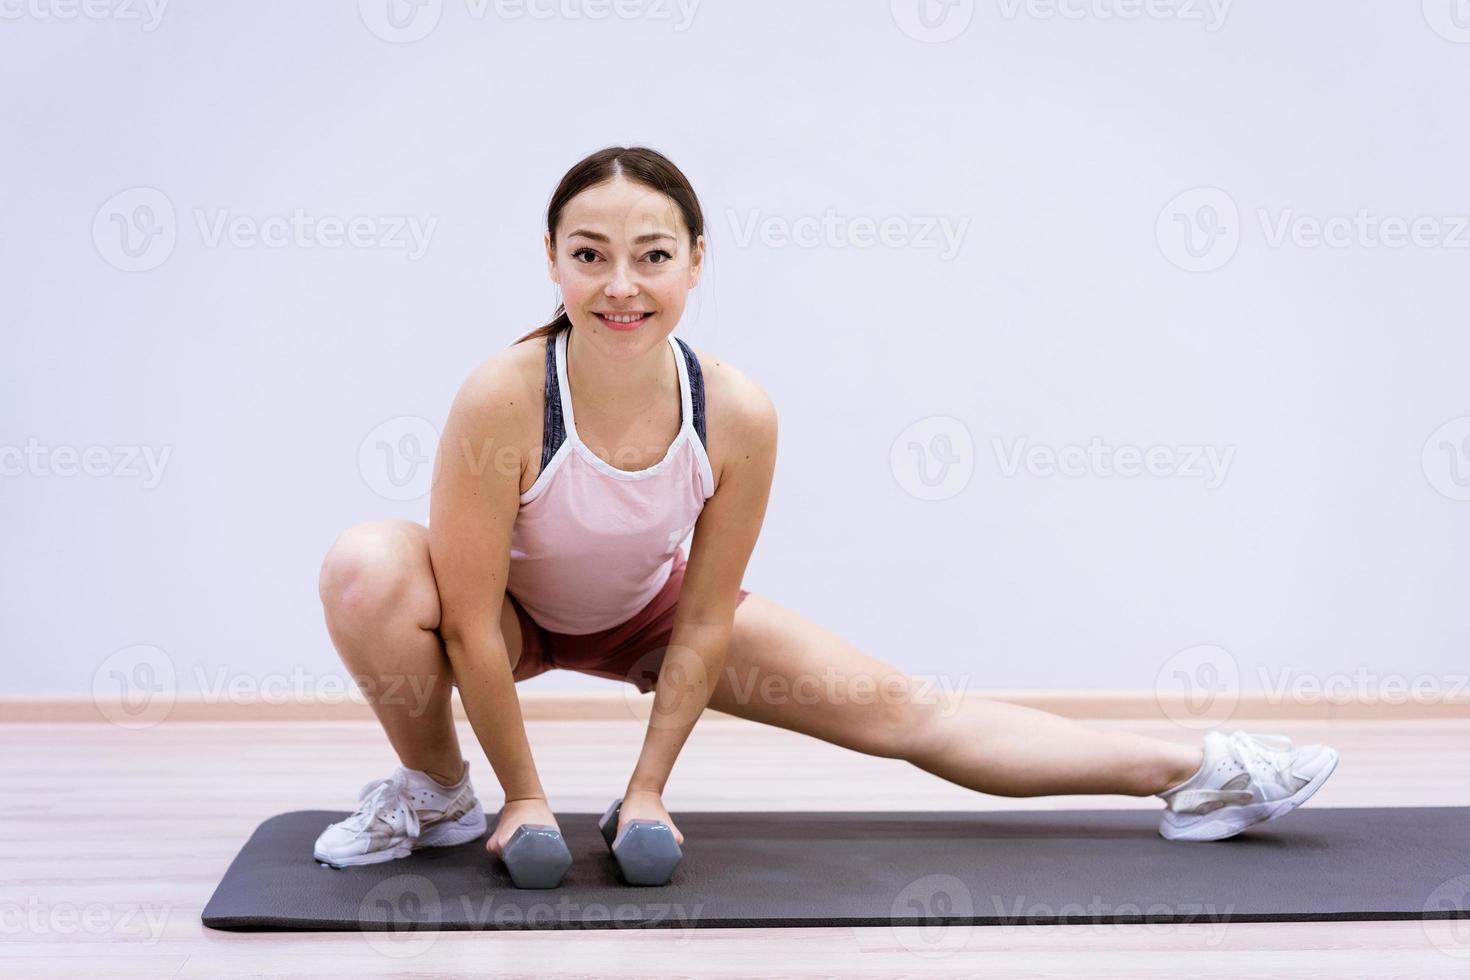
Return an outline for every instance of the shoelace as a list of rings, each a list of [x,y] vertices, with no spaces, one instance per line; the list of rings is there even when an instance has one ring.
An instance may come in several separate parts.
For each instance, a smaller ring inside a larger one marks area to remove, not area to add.
[[[1297,780],[1289,771],[1293,760],[1291,739],[1281,736],[1261,735],[1257,737],[1238,730],[1226,738],[1225,747],[1231,756],[1246,772],[1236,776],[1217,789],[1199,789],[1179,791],[1169,805],[1176,812],[1206,813],[1227,805],[1244,805],[1252,802],[1254,798],[1249,788],[1251,783],[1274,784],[1279,788],[1290,789]]]
[[[1267,735],[1252,736],[1238,730],[1229,738],[1233,756],[1260,782],[1273,782],[1282,789],[1293,789],[1301,780],[1290,771],[1295,759],[1292,742],[1288,737]]]
[[[416,839],[420,831],[420,822],[416,809],[404,799],[405,773],[400,769],[391,776],[368,783],[359,794],[360,807],[344,824],[354,831],[365,831],[376,819],[382,819],[389,827],[393,826],[392,814],[402,813],[405,832],[410,839]]]

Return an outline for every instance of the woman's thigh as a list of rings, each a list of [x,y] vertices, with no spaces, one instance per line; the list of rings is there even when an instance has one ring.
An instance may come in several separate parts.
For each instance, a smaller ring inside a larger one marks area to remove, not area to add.
[[[425,525],[409,520],[396,519],[374,523],[376,532],[395,539],[403,546],[402,554],[411,567],[425,573],[432,583],[433,574],[429,548],[429,530]],[[523,646],[523,629],[511,596],[506,592],[502,601],[500,623],[509,662],[514,671],[521,657]],[[442,636],[439,632],[439,618],[436,612],[432,624],[420,624],[424,628],[432,630],[443,644]],[[453,679],[452,666],[447,667]]]

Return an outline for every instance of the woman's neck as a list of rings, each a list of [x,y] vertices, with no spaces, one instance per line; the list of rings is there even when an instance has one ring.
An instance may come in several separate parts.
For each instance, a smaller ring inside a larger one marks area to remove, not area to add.
[[[569,382],[576,394],[578,402],[602,417],[638,414],[665,399],[670,389],[677,387],[677,369],[668,354],[669,346],[666,338],[644,353],[628,358],[611,359],[584,342],[576,329],[572,329],[567,339],[567,369]]]

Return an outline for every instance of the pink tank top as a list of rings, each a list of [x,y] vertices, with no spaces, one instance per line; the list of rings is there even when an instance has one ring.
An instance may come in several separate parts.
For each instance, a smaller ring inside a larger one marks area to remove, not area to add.
[[[667,339],[676,363],[680,390],[681,426],[662,461],[635,473],[621,470],[598,458],[577,436],[567,372],[567,340],[571,327],[548,337],[542,469],[533,485],[520,496],[520,506],[512,531],[508,589],[538,624],[553,632],[576,635],[598,632],[625,622],[647,605],[666,583],[681,541],[689,534],[716,484],[706,450],[703,375],[692,349],[671,335]]]

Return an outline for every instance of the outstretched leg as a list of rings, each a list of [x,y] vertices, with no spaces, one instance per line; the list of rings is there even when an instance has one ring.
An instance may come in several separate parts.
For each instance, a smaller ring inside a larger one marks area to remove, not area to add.
[[[1188,778],[1202,765],[1202,750],[1143,735],[1096,728],[1037,709],[995,701],[969,698],[937,690],[862,652],[835,634],[754,592],[737,607],[726,659],[709,705],[717,710],[805,734],[867,754],[900,759],[957,784],[993,795],[1016,797],[1070,794],[1116,794],[1148,797]]]

